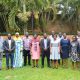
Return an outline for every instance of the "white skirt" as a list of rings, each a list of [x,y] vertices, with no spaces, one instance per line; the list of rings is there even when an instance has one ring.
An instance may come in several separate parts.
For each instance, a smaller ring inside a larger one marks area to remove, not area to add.
[[[57,47],[52,47],[50,57],[50,59],[55,60],[61,59],[60,58],[59,48]]]

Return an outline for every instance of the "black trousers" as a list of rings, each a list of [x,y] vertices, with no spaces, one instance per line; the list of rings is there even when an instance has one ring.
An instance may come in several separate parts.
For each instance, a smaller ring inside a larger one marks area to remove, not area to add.
[[[58,62],[59,66],[61,64],[60,60],[59,58]],[[60,56],[62,59],[62,53],[60,51]]]
[[[28,65],[31,65],[31,59],[30,50],[23,50],[24,61],[24,65],[25,67],[28,61]],[[28,60],[27,62],[27,58],[28,56]]]
[[[59,58],[58,63],[60,66],[60,60]]]
[[[47,65],[49,68],[50,64],[50,51],[46,50],[48,51],[42,51],[42,65],[44,68],[44,60],[46,56],[47,58]]]

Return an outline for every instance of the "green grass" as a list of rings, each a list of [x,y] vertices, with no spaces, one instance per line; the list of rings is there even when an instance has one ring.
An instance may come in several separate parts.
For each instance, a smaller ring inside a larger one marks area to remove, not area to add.
[[[71,63],[68,69],[63,69],[62,67],[58,67],[60,68],[58,69],[47,68],[46,61],[45,59],[45,67],[42,69],[41,70],[40,61],[39,62],[39,68],[32,68],[31,66],[27,66],[22,68],[17,68],[13,70],[9,69],[11,70],[6,70],[5,63],[5,59],[3,59],[3,70],[0,71],[0,80],[80,80],[80,70],[72,70],[70,66],[71,66]]]

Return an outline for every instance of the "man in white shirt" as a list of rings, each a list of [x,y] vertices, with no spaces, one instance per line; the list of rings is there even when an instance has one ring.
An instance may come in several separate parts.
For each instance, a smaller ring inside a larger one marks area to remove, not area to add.
[[[49,37],[50,40],[53,39],[55,33],[56,32],[52,31],[50,36]]]
[[[46,50],[47,48],[47,38],[45,38],[44,41],[44,46]]]
[[[47,58],[47,66],[50,67],[50,41],[47,37],[47,34],[45,32],[43,36],[45,37],[41,40],[40,44],[42,53],[42,68],[44,68],[44,59],[46,55]]]
[[[9,48],[10,50],[11,48],[11,39],[8,40]]]
[[[8,34],[8,39],[5,40],[3,44],[4,48],[6,55],[5,53],[6,57],[6,66],[8,70],[10,67],[13,69],[13,63],[14,57],[15,45],[15,41],[11,38],[11,34]],[[11,62],[10,66],[9,64],[9,57],[11,61]]]
[[[57,37],[57,38],[59,41],[60,43],[63,38],[63,35],[60,31]],[[60,60],[59,58],[58,63],[60,66]],[[61,52],[60,50],[60,57],[62,53]]]

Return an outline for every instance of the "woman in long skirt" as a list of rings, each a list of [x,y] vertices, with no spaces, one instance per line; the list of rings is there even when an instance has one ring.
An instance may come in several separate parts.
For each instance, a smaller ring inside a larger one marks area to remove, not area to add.
[[[14,67],[22,67],[23,65],[23,52],[22,54],[23,48],[23,42],[19,35],[19,33],[16,33],[16,37],[14,38],[16,47],[15,49],[14,58]]]

